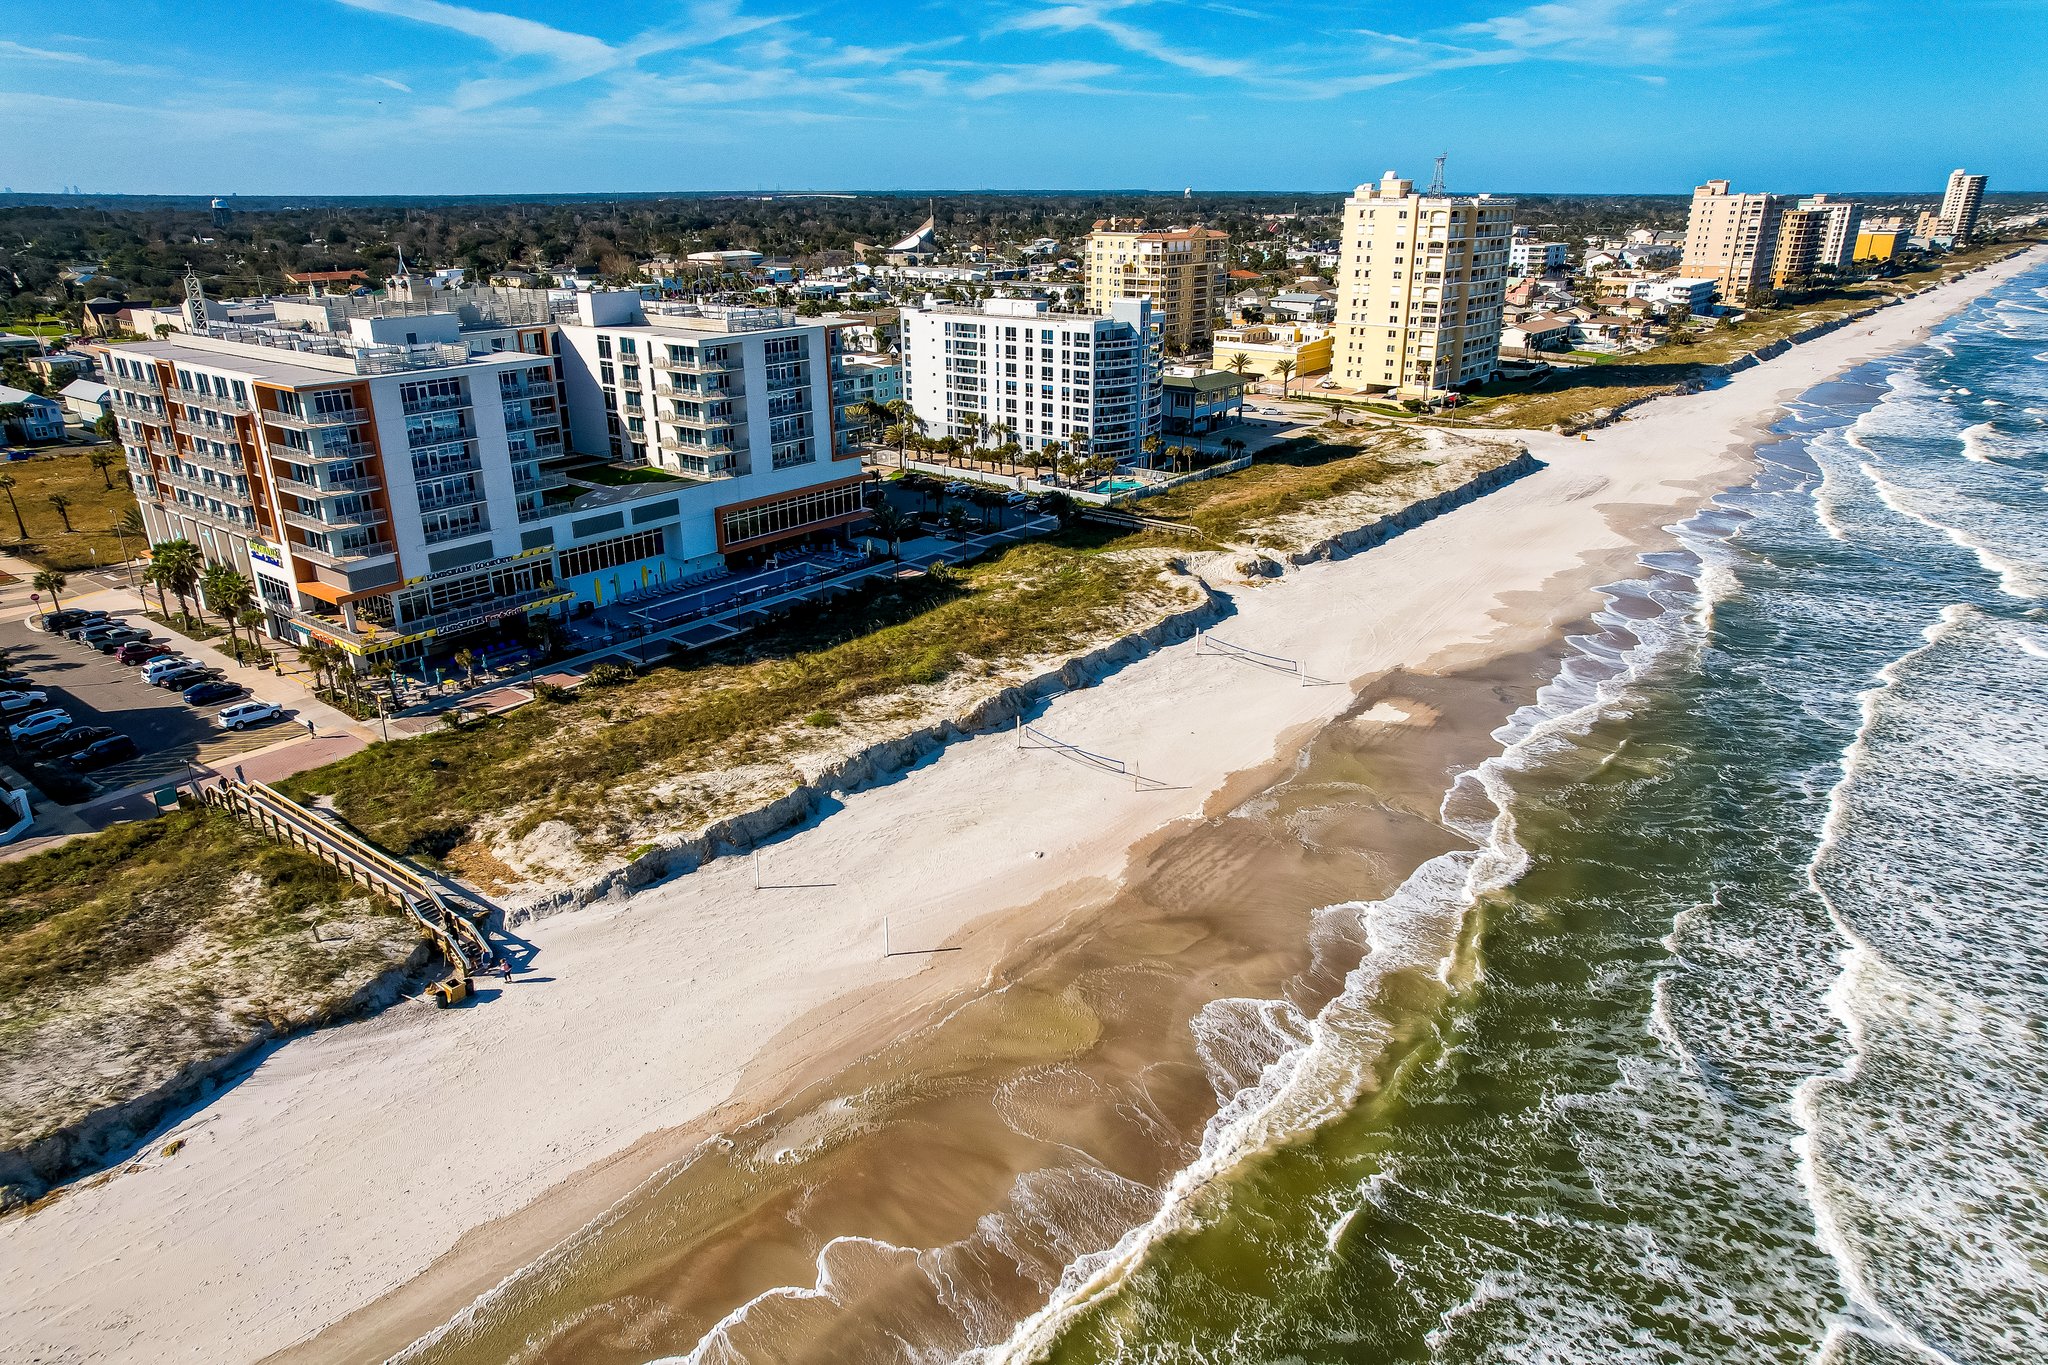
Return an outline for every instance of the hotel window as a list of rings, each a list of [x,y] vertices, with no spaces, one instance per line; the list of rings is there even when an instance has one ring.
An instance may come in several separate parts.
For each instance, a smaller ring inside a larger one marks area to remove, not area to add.
[[[563,550],[558,555],[560,577],[571,578],[665,554],[665,536],[661,529],[651,531],[637,532],[584,546]]]
[[[613,355],[610,337],[600,335],[597,339],[597,345],[598,353],[601,358],[609,358]]]

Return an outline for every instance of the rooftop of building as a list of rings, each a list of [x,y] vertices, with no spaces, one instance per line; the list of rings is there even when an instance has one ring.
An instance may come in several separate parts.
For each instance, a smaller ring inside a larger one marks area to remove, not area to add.
[[[1162,383],[1167,388],[1188,389],[1203,394],[1244,389],[1248,381],[1245,377],[1228,370],[1197,370],[1190,367],[1172,367],[1163,374]]]

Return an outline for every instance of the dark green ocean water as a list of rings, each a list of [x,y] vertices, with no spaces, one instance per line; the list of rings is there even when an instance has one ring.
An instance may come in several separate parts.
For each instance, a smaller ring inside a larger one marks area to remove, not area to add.
[[[1509,751],[1454,795],[1446,815],[1484,832],[1486,851],[1442,859],[1392,900],[1355,911],[1397,945],[1405,923],[1462,915],[1447,1002],[1405,1034],[1353,1000],[1326,1011],[1307,1050],[1270,1069],[1260,1094],[1210,1130],[1211,1168],[1183,1185],[1151,1228],[1073,1268],[1055,1303],[999,1354],[1078,1362],[2007,1362],[2048,1359],[2048,928],[2048,620],[2048,272],[2035,270],[1974,305],[1923,346],[1814,389],[1779,427],[1755,485],[1724,496],[1638,584],[1623,585],[1584,658],[1503,736]]]

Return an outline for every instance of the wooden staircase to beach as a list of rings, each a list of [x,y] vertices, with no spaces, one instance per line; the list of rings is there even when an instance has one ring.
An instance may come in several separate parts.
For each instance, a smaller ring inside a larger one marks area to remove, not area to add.
[[[447,963],[449,974],[433,988],[439,1003],[450,1006],[467,997],[471,975],[493,965],[496,955],[468,910],[414,866],[382,850],[346,828],[322,818],[262,782],[225,777],[198,784],[205,803],[220,808],[275,841],[323,861],[356,884],[388,900],[414,920],[424,936],[434,942]]]

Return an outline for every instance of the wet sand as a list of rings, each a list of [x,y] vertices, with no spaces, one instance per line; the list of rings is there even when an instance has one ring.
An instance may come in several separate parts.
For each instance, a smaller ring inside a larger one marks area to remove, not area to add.
[[[1339,669],[1360,690],[1295,688],[1175,646],[1047,707],[1055,732],[1179,780],[1145,792],[988,736],[967,741],[775,844],[764,860],[788,886],[756,894],[733,861],[533,929],[550,979],[515,987],[491,1009],[394,1015],[295,1043],[170,1135],[189,1139],[177,1161],[149,1159],[0,1229],[0,1332],[45,1357],[364,1359],[396,1350],[559,1242],[563,1248],[483,1307],[476,1336],[443,1340],[447,1358],[644,1359],[692,1342],[759,1293],[783,1290],[735,1324],[761,1359],[884,1357],[906,1338],[1000,1340],[1016,1311],[1041,1303],[1060,1265],[1137,1222],[1216,1104],[1211,1069],[1228,1083],[1260,1059],[1231,1055],[1226,999],[1326,996],[1357,943],[1316,941],[1313,906],[1381,894],[1448,839],[1433,813],[1450,775],[1487,752],[1491,728],[1548,676],[1562,636],[1675,520],[1748,469],[1747,443],[1785,395],[1907,340],[1996,278],[1990,271],[1743,374],[1721,389],[1657,404],[1586,443],[1531,437],[1548,468],[1361,556],[1233,592],[1245,643]],[[904,944],[962,951],[884,961],[876,949],[885,913]],[[1211,1047],[1198,1050],[1188,1019],[1205,1010]],[[815,1295],[821,1252],[833,1297]]]
[[[1442,677],[1392,672],[1364,686],[1345,715],[1319,732],[1283,774],[1140,852],[1122,889],[1080,905],[1005,958],[987,983],[947,1000],[937,1024],[912,1032],[717,1143],[694,1152],[417,1358],[429,1361],[635,1362],[688,1351],[716,1327],[735,1355],[778,1362],[903,1360],[905,1343],[952,1353],[995,1342],[1048,1295],[1075,1256],[1105,1248],[1156,1207],[1155,1191],[1193,1156],[1219,1095],[1251,1081],[1270,1058],[1255,1027],[1232,1035],[1220,1002],[1283,998],[1312,1016],[1366,949],[1357,931],[1314,922],[1318,908],[1385,896],[1424,860],[1464,843],[1436,819],[1447,780],[1493,750],[1492,731],[1555,673],[1561,647],[1544,647]],[[1188,1022],[1207,1013],[1200,1039]]]

